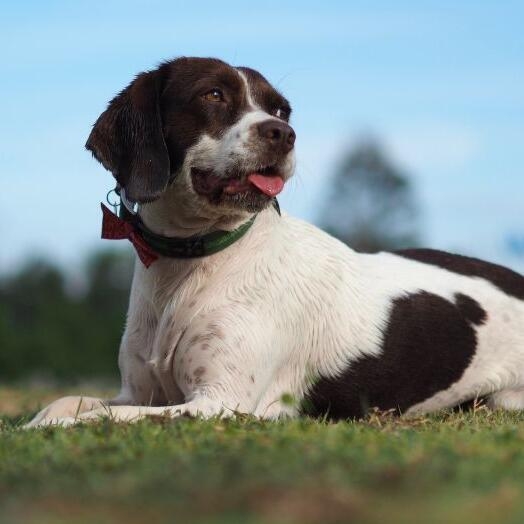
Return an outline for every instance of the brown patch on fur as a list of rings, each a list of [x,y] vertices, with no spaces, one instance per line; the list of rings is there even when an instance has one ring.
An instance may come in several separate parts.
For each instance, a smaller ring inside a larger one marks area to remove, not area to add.
[[[270,84],[264,76],[257,71],[247,67],[237,67],[245,76],[249,85],[251,94],[255,102],[269,114],[274,114],[275,110],[279,108],[285,108],[288,112],[288,118],[291,113],[291,108],[288,101]]]
[[[192,336],[190,340],[188,342],[189,346],[192,346],[195,345],[198,341],[199,343],[200,335],[197,334],[197,335]]]
[[[471,297],[462,293],[456,293],[455,296],[456,305],[466,319],[476,325],[481,325],[486,323],[488,317],[486,312],[481,306],[478,302]]]
[[[164,74],[157,70],[140,74],[122,91],[111,101],[106,111],[101,114],[94,126],[85,147],[112,173],[131,199],[140,202],[147,202],[157,199],[167,186],[171,171],[169,153],[165,141],[159,104]]]
[[[423,263],[437,266],[456,273],[463,275],[485,279],[508,295],[524,301],[524,277],[508,268],[481,260],[431,249],[410,249],[396,252],[394,254]]]
[[[323,376],[317,379],[307,395],[306,411],[312,416],[326,416],[333,420],[364,417],[372,407],[382,411],[394,410],[397,414],[404,413],[412,406],[427,399],[458,381],[470,364],[475,354],[477,343],[475,323],[483,323],[485,313],[475,301],[464,296],[459,299],[459,306],[440,296],[424,291],[419,291],[394,299],[384,335],[380,356],[366,355],[354,360],[336,377]]]
[[[200,377],[206,372],[206,368],[204,366],[200,366],[194,370],[193,375],[196,377]]]

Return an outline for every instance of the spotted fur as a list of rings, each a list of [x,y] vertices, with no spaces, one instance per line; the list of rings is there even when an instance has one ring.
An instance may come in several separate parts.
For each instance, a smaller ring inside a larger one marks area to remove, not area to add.
[[[454,255],[429,251],[360,255],[312,225],[283,214],[281,218],[267,200],[256,194],[236,200],[196,191],[194,173],[212,169],[217,180],[271,163],[286,181],[291,177],[295,161],[286,116],[290,105],[258,72],[245,68],[234,68],[217,60],[184,58],[161,65],[159,69],[139,77],[110,104],[93,129],[88,146],[140,207],[140,215],[149,228],[162,235],[188,236],[217,229],[233,229],[258,211],[254,224],[245,236],[225,250],[205,258],[181,260],[161,258],[147,270],[137,259],[126,326],[119,357],[122,385],[119,395],[110,401],[69,397],[55,402],[40,412],[28,426],[75,423],[109,415],[118,421],[134,421],[153,414],[175,417],[185,413],[206,417],[250,413],[262,418],[294,417],[302,412],[339,419],[364,416],[369,408],[393,409],[401,414],[423,413],[453,406],[484,395],[492,406],[513,409],[524,409],[524,277],[498,266]],[[267,140],[259,124],[278,122],[289,140],[286,148]],[[217,86],[224,90],[224,106],[208,106],[198,97]]]

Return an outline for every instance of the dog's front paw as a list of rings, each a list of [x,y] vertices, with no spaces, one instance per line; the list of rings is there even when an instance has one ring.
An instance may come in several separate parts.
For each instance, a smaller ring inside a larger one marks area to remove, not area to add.
[[[101,398],[77,396],[67,396],[59,399],[53,402],[48,406],[40,411],[32,420],[22,428],[26,429],[53,425],[57,425],[58,421],[63,419],[76,418],[82,413],[87,412],[104,405],[104,401]]]

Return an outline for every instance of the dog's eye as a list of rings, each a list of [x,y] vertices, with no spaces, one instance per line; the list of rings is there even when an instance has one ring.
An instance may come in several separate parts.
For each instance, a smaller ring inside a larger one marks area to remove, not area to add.
[[[274,114],[275,114],[276,117],[286,121],[289,119],[290,114],[290,110],[284,107],[281,107],[276,110]]]
[[[202,95],[203,99],[210,102],[222,102],[224,101],[224,97],[222,91],[219,89],[215,88]]]

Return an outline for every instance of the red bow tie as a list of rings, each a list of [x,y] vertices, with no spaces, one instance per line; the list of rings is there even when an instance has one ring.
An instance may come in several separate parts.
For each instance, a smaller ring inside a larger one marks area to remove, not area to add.
[[[104,239],[127,239],[133,244],[138,256],[143,264],[148,267],[160,257],[143,239],[140,234],[130,222],[123,220],[113,213],[103,204],[101,204],[103,214],[102,231],[101,237]]]

